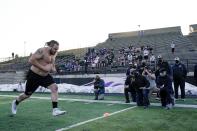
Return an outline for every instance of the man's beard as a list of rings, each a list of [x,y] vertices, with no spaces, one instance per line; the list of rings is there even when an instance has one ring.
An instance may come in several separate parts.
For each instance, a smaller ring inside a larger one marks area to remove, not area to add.
[[[50,49],[50,55],[55,55],[55,52],[52,51],[52,49]]]

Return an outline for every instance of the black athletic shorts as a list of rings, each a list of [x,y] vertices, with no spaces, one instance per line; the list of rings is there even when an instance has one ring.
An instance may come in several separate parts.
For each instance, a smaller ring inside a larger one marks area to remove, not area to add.
[[[51,75],[49,74],[46,76],[41,76],[35,73],[31,70],[29,70],[26,77],[27,82],[26,80],[26,86],[25,93],[26,95],[30,95],[35,92],[38,87],[41,86],[46,88],[52,84],[54,84],[55,83]]]

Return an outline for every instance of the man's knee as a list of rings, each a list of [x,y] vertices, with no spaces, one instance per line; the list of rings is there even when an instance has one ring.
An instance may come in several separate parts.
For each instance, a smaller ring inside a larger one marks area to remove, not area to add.
[[[55,85],[51,87],[51,92],[53,93],[57,93],[58,89],[57,85]]]
[[[21,95],[20,96],[21,99],[25,99],[29,98],[32,94],[32,92],[26,92]]]

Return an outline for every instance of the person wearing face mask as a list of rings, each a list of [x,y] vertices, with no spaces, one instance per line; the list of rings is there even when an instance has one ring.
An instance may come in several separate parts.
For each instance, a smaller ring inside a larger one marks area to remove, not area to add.
[[[127,75],[127,77],[125,81],[124,90],[125,99],[126,99],[125,103],[130,103],[129,95],[129,91],[133,102],[136,102],[136,93],[135,89],[132,85],[132,75],[133,73],[136,69],[136,67],[132,66],[134,67],[131,67],[129,71],[129,75]]]
[[[136,70],[132,72],[131,75],[131,79],[130,77],[131,83],[131,87],[135,89],[136,93],[136,98],[137,106],[144,106],[144,108],[147,108],[148,107],[150,103],[149,104],[148,93],[148,88],[150,85],[149,81],[142,75],[139,73],[140,72]]]
[[[129,67],[128,67],[126,72],[126,76],[129,76],[130,74],[131,69],[136,69],[137,67],[137,65],[134,61],[129,63]]]
[[[159,76],[160,70],[160,69],[164,68],[166,71],[166,72],[171,79],[172,81],[172,70],[168,62],[163,59],[162,55],[158,55],[157,59],[156,70],[155,72],[156,82]],[[157,92],[157,96],[156,100],[160,100],[160,97],[158,93]]]
[[[145,67],[147,67],[147,64],[145,60],[142,60],[141,64],[137,67],[138,70],[140,74],[142,74],[144,70]]]
[[[93,100],[104,100],[105,88],[105,83],[103,79],[101,79],[99,75],[96,75],[95,79],[94,80],[94,89],[95,99]]]
[[[195,84],[197,87],[197,64],[195,64],[194,69],[194,76]]]
[[[156,80],[158,75],[159,77],[159,70],[163,68],[165,68],[167,72],[167,73],[172,79],[172,70],[168,62],[164,60],[162,56],[160,55],[158,55],[157,66],[156,73],[155,71],[156,78]]]
[[[160,90],[159,94],[161,99],[161,103],[162,107],[165,107],[167,109],[171,109],[174,104],[175,104],[174,101],[174,92],[172,86],[172,81],[168,74],[167,75],[167,70],[164,68],[162,68],[158,71],[160,72],[158,78],[156,82],[157,84],[157,86]]]
[[[185,98],[185,80],[187,75],[187,71],[185,65],[181,63],[179,57],[176,57],[175,59],[175,63],[172,68],[173,74],[174,87],[175,93],[175,98],[178,99],[178,89],[180,85],[181,95],[181,99],[184,100]]]

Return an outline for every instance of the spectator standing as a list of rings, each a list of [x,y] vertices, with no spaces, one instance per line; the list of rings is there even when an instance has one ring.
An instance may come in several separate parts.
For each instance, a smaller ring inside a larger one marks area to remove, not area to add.
[[[171,51],[173,55],[175,51],[175,45],[173,41],[172,40],[171,47]]]
[[[197,87],[197,63],[194,67],[194,74],[195,84]]]
[[[172,78],[172,70],[168,62],[164,60],[162,56],[160,55],[158,55],[157,67],[155,68],[157,68],[155,74],[156,78],[156,80],[159,75],[159,70],[163,68],[166,70],[168,75]]]
[[[154,54],[153,53],[150,57],[150,66],[154,66],[155,68],[155,64],[156,62],[155,63],[156,59]]]
[[[181,99],[184,100],[185,98],[185,80],[187,75],[187,71],[185,65],[181,63],[179,57],[176,57],[175,59],[175,63],[172,68],[173,73],[174,87],[175,94],[175,98],[178,99],[178,88],[180,85],[181,95]]]
[[[143,52],[144,59],[147,61],[148,59],[149,52],[146,47]]]

